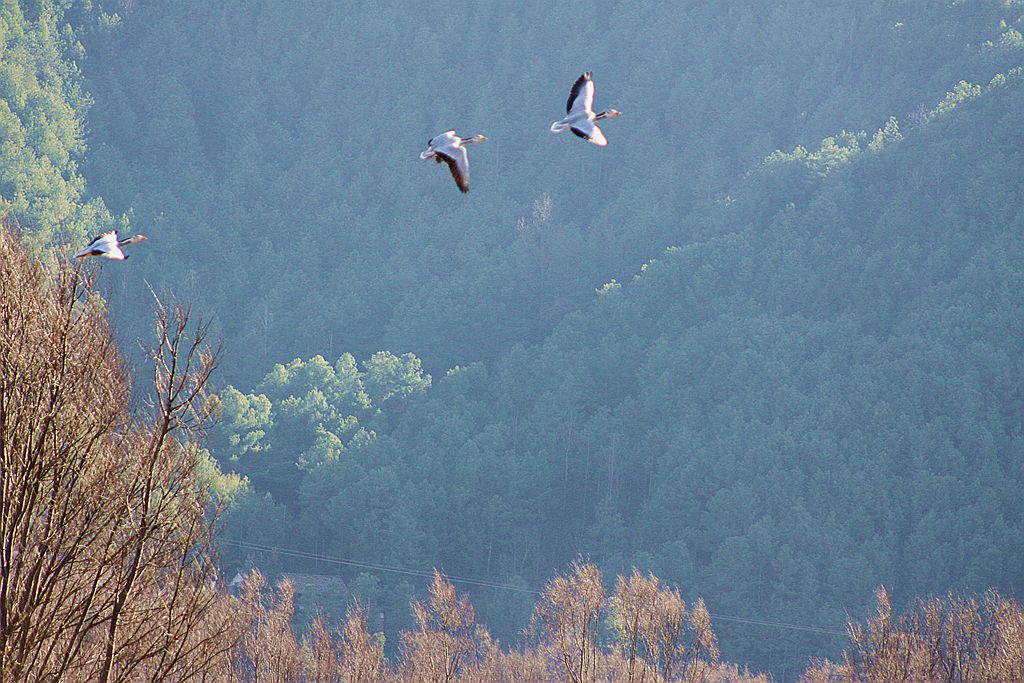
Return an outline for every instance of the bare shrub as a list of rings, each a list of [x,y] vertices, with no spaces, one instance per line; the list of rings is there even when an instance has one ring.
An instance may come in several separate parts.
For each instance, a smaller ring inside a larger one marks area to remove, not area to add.
[[[577,561],[571,565],[569,574],[557,577],[548,583],[536,607],[531,620],[531,628],[541,637],[541,647],[548,651],[561,665],[561,673],[566,679],[575,683],[593,682],[597,680],[599,659],[598,633],[605,604],[605,594],[600,571],[594,564]]]
[[[710,672],[717,663],[719,654],[709,615],[701,599],[689,612],[678,591],[662,587],[658,578],[653,575],[645,577],[635,570],[629,578],[618,577],[614,594],[611,600],[611,622],[618,639],[617,650],[622,668],[620,678],[631,683],[641,683],[679,680],[701,682],[709,680]]]
[[[1016,602],[1002,598],[994,591],[987,592],[981,602],[973,598],[951,595],[944,599],[919,600],[911,610],[897,618],[893,614],[890,597],[883,587],[876,590],[877,614],[864,625],[852,623],[848,626],[850,642],[842,664],[823,662],[810,667],[801,679],[807,683],[879,681],[924,681],[968,683],[1008,682],[1024,681],[1024,613]]]

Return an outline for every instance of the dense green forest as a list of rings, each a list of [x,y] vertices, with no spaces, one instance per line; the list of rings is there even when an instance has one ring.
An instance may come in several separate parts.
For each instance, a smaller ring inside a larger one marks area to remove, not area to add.
[[[217,398],[223,417],[204,445],[225,471],[241,474],[222,532],[224,569],[339,572],[384,622],[389,648],[414,621],[406,606],[424,580],[327,563],[316,556],[450,574],[536,590],[559,568],[581,554],[612,575],[638,567],[705,599],[711,613],[840,631],[847,618],[868,612],[872,587],[884,583],[900,605],[919,595],[997,587],[1012,595],[1024,589],[1022,393],[1024,218],[1024,9],[1017,1],[596,4],[582,17],[575,5],[528,2],[507,6],[314,2],[3,2],[0,6],[0,208],[16,216],[34,249],[80,242],[86,233],[128,223],[151,238],[126,265],[104,266],[100,284],[121,337],[130,340],[148,335],[153,291],[191,301],[225,343]],[[812,656],[837,656],[842,636],[716,621],[724,658],[792,681]],[[606,126],[606,150],[547,133],[574,77],[593,68],[598,104],[625,112]],[[490,138],[472,151],[473,191],[462,198],[445,173],[415,157],[428,137],[451,127]],[[491,633],[515,642],[536,597],[524,591],[466,586]],[[344,604],[320,605],[340,619]]]
[[[843,129],[873,131],[894,114],[904,125],[962,80],[980,84],[1020,63],[1019,6],[993,1],[923,3],[786,1],[755,5],[738,1],[637,5],[599,2],[583,17],[572,3],[525,2],[498,8],[471,3],[367,3],[236,1],[204,4],[178,1],[130,3],[117,30],[89,43],[83,68],[95,103],[88,117],[91,147],[86,166],[92,188],[118,210],[132,209],[139,228],[154,237],[145,255],[161,266],[132,269],[118,293],[132,313],[147,300],[140,278],[198,302],[215,314],[229,351],[222,373],[229,383],[255,382],[277,362],[350,352],[361,358],[383,349],[415,353],[435,375],[478,360],[494,361],[517,343],[540,344],[564,316],[586,305],[602,282],[625,279],[666,247],[702,239],[686,216],[725,195],[742,175],[775,149],[810,148]],[[626,115],[608,124],[609,148],[591,150],[546,130],[561,113],[571,81],[584,69],[595,70],[598,106],[615,106]],[[448,177],[416,158],[427,137],[452,127],[491,138],[473,152],[473,191],[465,202],[451,196]],[[535,220],[534,200],[551,203]]]
[[[83,117],[91,99],[83,91],[82,76],[75,60],[84,57],[84,49],[66,20],[62,9],[50,2],[31,3],[3,0],[0,4],[0,214],[12,214],[22,229],[22,238],[36,250],[79,242],[89,234],[117,227],[101,199],[84,197],[85,183],[79,167],[86,144]]]

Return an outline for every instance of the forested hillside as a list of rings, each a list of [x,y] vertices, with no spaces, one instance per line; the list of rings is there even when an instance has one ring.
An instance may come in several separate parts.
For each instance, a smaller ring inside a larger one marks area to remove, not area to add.
[[[361,358],[383,349],[415,353],[434,374],[471,361],[495,359],[515,343],[539,343],[563,316],[585,304],[601,283],[627,277],[666,247],[699,239],[685,216],[718,198],[772,150],[814,146],[839,130],[874,130],[893,114],[905,124],[963,79],[980,83],[1020,63],[1019,7],[995,0],[964,3],[702,2],[639,5],[597,2],[584,17],[574,3],[527,2],[493,7],[470,3],[368,3],[233,1],[202,4],[174,1],[127,3],[119,31],[90,43],[84,68],[93,97],[88,174],[93,188],[153,237],[143,258],[160,261],[124,274],[121,326],[133,325],[135,308],[148,295],[140,279],[195,300],[214,313],[230,352],[223,369],[229,382],[256,382],[274,362],[350,352]],[[546,131],[562,111],[570,83],[584,69],[594,69],[598,106],[614,106],[625,113],[606,127],[611,145],[601,151]],[[471,196],[453,197],[447,174],[416,158],[428,137],[453,127],[465,134],[485,133],[490,141],[473,149]],[[534,215],[535,199],[551,206]]]
[[[80,241],[90,233],[116,227],[101,199],[88,200],[84,195],[85,185],[79,167],[85,147],[82,121],[90,99],[83,91],[81,75],[74,60],[83,56],[84,51],[65,19],[64,12],[49,2],[21,3],[16,0],[3,0],[0,4],[0,215],[8,215],[10,224],[21,226],[23,239],[36,250]]]
[[[611,576],[638,568],[707,601],[724,659],[794,681],[812,657],[839,657],[844,622],[870,612],[872,588],[884,583],[899,609],[917,596],[998,588],[1011,597],[1024,590],[1024,394],[1024,213],[1024,7],[1002,0],[951,2],[594,3],[584,17],[577,5],[528,2],[511,5],[224,1],[0,2],[0,214],[18,224],[30,249],[50,259],[73,252],[87,235],[130,222],[151,239],[125,263],[101,267],[98,286],[128,352],[151,334],[153,294],[190,300],[224,343],[216,402],[222,418],[203,444],[224,470],[246,476],[220,493],[231,503],[221,529],[221,570],[338,573],[364,604],[394,657],[431,567],[465,578],[480,620],[505,643],[519,642],[544,582],[580,555]],[[594,70],[598,106],[625,113],[605,126],[607,149],[549,133],[576,75]],[[444,169],[416,158],[427,138],[449,128],[490,138],[472,149],[472,193],[461,196]],[[347,596],[305,593],[294,618],[301,629],[320,611],[341,621]]]
[[[248,541],[400,566],[434,563],[453,573],[536,586],[547,570],[583,552],[611,572],[646,567],[704,595],[713,612],[835,628],[882,582],[900,596],[1024,585],[1019,563],[1022,533],[1021,385],[1024,219],[1021,212],[1024,88],[1018,74],[979,89],[962,86],[904,136],[892,123],[878,135],[829,141],[819,151],[772,155],[762,168],[683,230],[718,234],[667,251],[627,283],[602,286],[589,306],[560,323],[543,345],[516,347],[498,362],[454,369],[425,392],[411,390],[401,411],[378,414],[375,440],[352,448],[354,424],[338,430],[348,449],[299,451],[287,407],[319,400],[343,408],[330,396],[351,359],[331,365],[316,358],[284,404],[265,395],[284,373],[296,374],[298,363],[273,371],[246,401],[264,401],[264,422],[239,430],[240,410],[227,411],[226,432],[253,435],[262,450],[238,458],[250,468],[298,460],[299,495],[265,518],[247,509],[231,532]],[[790,678],[812,653],[831,653],[841,639],[801,632],[764,634],[764,628],[722,624],[723,653]],[[490,625],[516,612],[515,596],[494,592]],[[311,451],[321,464],[309,469]]]
[[[258,569],[230,583],[218,570],[214,542],[220,505],[239,479],[222,475],[194,444],[213,414],[204,392],[219,355],[209,346],[208,327],[191,319],[188,305],[157,306],[155,342],[146,349],[154,370],[150,404],[141,410],[132,406],[132,374],[113,336],[103,300],[94,290],[98,272],[61,258],[48,266],[30,256],[14,230],[0,229],[0,598],[0,680],[80,683],[255,682],[417,683],[442,680],[480,683],[612,679],[635,683],[652,679],[693,682],[767,683],[767,677],[721,662],[708,611],[701,600],[689,603],[652,575],[619,576],[609,594],[597,566],[578,562],[551,580],[537,599],[529,646],[503,648],[476,619],[471,602],[436,570],[424,598],[410,603],[416,626],[397,635],[402,651],[388,662],[381,634],[370,631],[366,605],[349,604],[343,626],[318,618],[300,631],[295,622],[295,599],[306,585],[283,578],[272,591]],[[986,653],[986,660],[997,666],[1008,663]],[[1008,613],[1019,619],[1019,608],[1010,602]],[[606,620],[609,637],[598,637]]]

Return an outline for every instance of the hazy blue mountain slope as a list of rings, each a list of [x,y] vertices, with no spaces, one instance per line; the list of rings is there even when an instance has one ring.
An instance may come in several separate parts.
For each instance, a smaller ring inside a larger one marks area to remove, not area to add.
[[[952,589],[1021,588],[1021,366],[1022,90],[1019,74],[988,82],[1024,61],[1020,7],[1003,3],[812,3],[793,0],[767,6],[736,2],[675,6],[598,3],[586,18],[573,7],[535,3],[503,8],[248,2],[136,4],[114,37],[90,38],[91,182],[154,237],[130,268],[109,274],[111,308],[128,336],[136,332],[148,283],[196,300],[227,340],[224,380],[239,387],[211,447],[224,466],[249,473],[254,483],[227,520],[226,538],[403,567],[440,566],[451,573],[535,586],[580,552],[616,572],[637,565],[704,597],[713,613],[835,628],[868,608],[871,588],[885,582],[899,599]],[[791,679],[810,655],[835,655],[839,638],[722,622],[718,626],[725,656]],[[596,71],[599,103],[626,112],[606,126],[611,145],[603,151],[548,132],[573,78],[586,67]],[[491,137],[473,151],[473,192],[460,197],[444,170],[415,158],[429,136],[452,126]],[[475,589],[474,602],[495,633],[513,640],[526,622],[530,600],[509,591]],[[412,584],[392,576],[351,576],[396,634]],[[317,566],[312,560],[228,548],[226,563],[257,561],[272,570]],[[381,347],[412,356],[372,356]],[[273,367],[299,356],[306,364]]]
[[[563,316],[585,304],[593,288],[613,277],[622,279],[666,246],[696,239],[685,216],[716,198],[772,149],[810,146],[837,129],[872,129],[892,114],[906,123],[962,78],[980,80],[1019,62],[1017,11],[1001,2],[903,4],[788,1],[766,6],[740,2],[627,5],[599,1],[582,15],[576,5],[532,2],[490,7],[469,3],[370,3],[345,7],[325,2],[278,3],[250,0],[203,5],[178,1],[129,4],[118,32],[91,40],[85,70],[97,103],[90,117],[90,177],[112,204],[135,212],[135,221],[154,237],[131,271],[119,273],[113,310],[129,336],[147,295],[141,280],[191,298],[216,319],[230,351],[223,370],[229,381],[255,381],[272,362],[349,350],[362,357],[382,348],[416,352],[432,371],[498,356],[516,342],[539,342]],[[599,150],[568,136],[553,137],[546,128],[561,112],[570,83],[584,69],[595,70],[599,106],[616,106],[626,115],[607,124],[610,147]],[[450,127],[489,135],[490,141],[472,150],[472,193],[461,198],[444,170],[416,158],[427,138]],[[535,218],[534,201],[547,206]]]
[[[616,571],[639,565],[704,596],[712,612],[840,629],[847,615],[868,610],[874,585],[890,586],[897,597],[999,586],[1012,594],[1024,587],[1024,576],[1013,560],[1021,551],[1024,468],[1021,416],[1024,216],[1020,210],[1024,89],[1018,73],[928,111],[926,122],[902,135],[890,124],[888,135],[774,156],[680,233],[719,233],[669,250],[629,282],[604,285],[589,306],[560,322],[542,344],[516,346],[495,363],[458,369],[371,424],[377,438],[306,471],[294,506],[307,543],[331,555],[411,566],[436,564],[457,575],[536,584],[553,568],[581,553]],[[720,636],[727,657],[791,678],[811,655],[834,655],[839,638],[723,623]],[[514,599],[498,591],[476,601],[499,634],[516,632]],[[272,440],[278,458],[294,457],[283,442]]]

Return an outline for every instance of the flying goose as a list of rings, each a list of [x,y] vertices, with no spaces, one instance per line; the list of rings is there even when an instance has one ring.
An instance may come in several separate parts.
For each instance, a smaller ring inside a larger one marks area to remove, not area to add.
[[[102,234],[91,241],[87,247],[75,254],[75,258],[83,258],[97,256],[112,260],[125,260],[130,257],[124,253],[121,248],[126,245],[147,240],[144,235],[136,235],[130,238],[119,240],[116,229]]]
[[[598,114],[594,113],[592,108],[595,90],[592,72],[586,71],[578,78],[572,87],[566,106],[567,117],[553,123],[549,129],[554,133],[560,133],[569,128],[576,136],[587,140],[598,146],[607,146],[607,140],[595,121],[620,116],[621,112],[614,109],[609,109]]]
[[[428,149],[420,154],[420,159],[426,159],[434,157],[437,163],[446,163],[459,189],[464,193],[469,192],[469,170],[467,150],[464,145],[471,142],[482,142],[488,139],[482,135],[465,138],[456,135],[453,129],[428,140]]]

